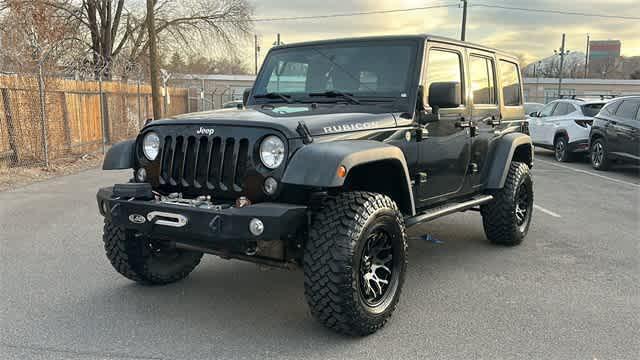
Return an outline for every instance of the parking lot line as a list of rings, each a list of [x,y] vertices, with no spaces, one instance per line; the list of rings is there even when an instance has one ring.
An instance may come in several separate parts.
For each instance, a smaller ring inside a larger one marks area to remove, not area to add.
[[[544,208],[536,204],[534,204],[534,208],[544,213],[553,217],[560,218],[562,217],[558,214],[554,212]]]
[[[640,187],[640,184],[636,184],[631,182],[626,181],[617,179],[585,170],[579,169],[574,168],[556,163],[540,159],[536,159],[535,161],[544,163],[558,167],[570,170],[581,173],[587,174],[614,182],[622,184],[636,187]]]

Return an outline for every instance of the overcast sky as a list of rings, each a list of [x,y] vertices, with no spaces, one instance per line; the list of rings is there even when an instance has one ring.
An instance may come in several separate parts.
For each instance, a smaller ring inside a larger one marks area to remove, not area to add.
[[[480,7],[470,7],[468,19],[467,40],[485,45],[493,46],[519,54],[523,54],[528,61],[549,56],[560,46],[562,32],[567,33],[567,49],[585,52],[587,32],[593,40],[617,39],[622,41],[622,54],[626,56],[640,56],[640,21],[521,12]],[[255,32],[259,35],[263,56],[275,40],[276,34],[280,31],[283,42],[289,43],[309,40],[371,35],[428,33],[455,38],[459,38],[462,9],[455,7],[408,12],[294,21],[259,22],[255,23]],[[437,4],[457,4],[458,0],[253,0],[255,8],[254,18],[304,16],[419,7]],[[541,9],[548,9],[628,16],[640,16],[640,0],[584,0],[576,1],[532,0],[469,0],[470,4],[490,4]]]

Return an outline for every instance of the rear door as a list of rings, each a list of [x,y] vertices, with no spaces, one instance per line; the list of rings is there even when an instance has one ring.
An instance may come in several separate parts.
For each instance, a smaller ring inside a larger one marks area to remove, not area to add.
[[[468,50],[468,67],[470,87],[471,116],[472,120],[475,125],[475,135],[471,139],[471,163],[470,182],[473,187],[481,186],[482,178],[481,174],[488,170],[488,153],[489,145],[497,136],[495,131],[501,120],[498,97],[496,65],[495,58],[492,53],[473,50]]]

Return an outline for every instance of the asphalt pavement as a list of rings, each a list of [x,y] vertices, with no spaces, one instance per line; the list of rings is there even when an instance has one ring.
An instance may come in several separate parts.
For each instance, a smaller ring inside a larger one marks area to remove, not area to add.
[[[114,272],[104,254],[101,239],[102,220],[96,208],[95,195],[97,188],[128,180],[129,172],[104,172],[96,169],[0,193],[0,359],[474,359],[639,359],[640,351],[640,170],[633,166],[619,167],[609,172],[594,172],[586,162],[558,164],[547,151],[538,152],[533,174],[536,206],[530,233],[522,246],[511,248],[492,246],[485,239],[479,214],[472,212],[453,215],[411,230],[409,269],[400,304],[386,328],[367,338],[351,338],[333,334],[313,320],[305,304],[301,271],[262,270],[256,265],[206,256],[193,274],[184,281],[164,287],[144,287],[131,282]],[[439,243],[417,239],[424,234],[431,234]]]

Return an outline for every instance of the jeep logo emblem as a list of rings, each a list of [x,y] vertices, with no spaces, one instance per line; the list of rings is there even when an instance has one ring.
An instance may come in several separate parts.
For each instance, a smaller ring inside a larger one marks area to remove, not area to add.
[[[146,218],[143,216],[139,214],[133,214],[129,216],[130,223],[131,222],[137,224],[142,224],[146,222]]]
[[[214,134],[215,133],[215,129],[211,128],[205,128],[201,127],[197,130],[196,134],[199,135],[205,135],[210,136]]]

